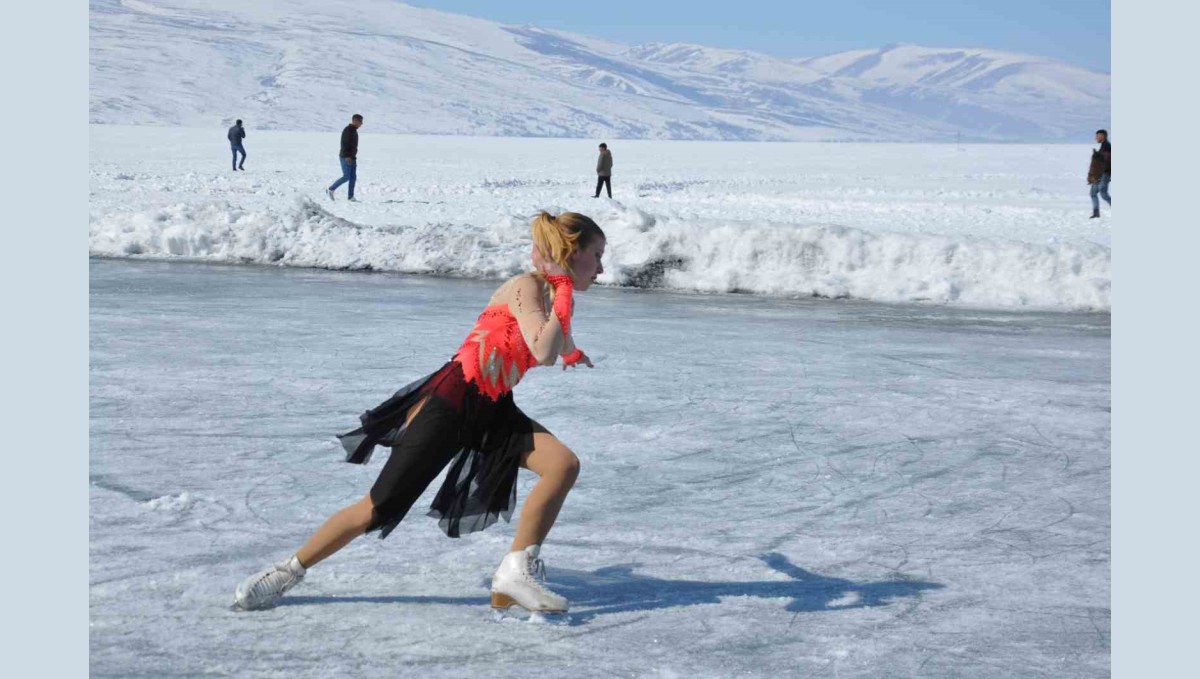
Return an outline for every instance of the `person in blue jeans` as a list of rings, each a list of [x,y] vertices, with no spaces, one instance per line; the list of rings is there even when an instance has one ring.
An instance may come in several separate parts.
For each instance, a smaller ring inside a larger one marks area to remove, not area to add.
[[[232,127],[227,131],[227,137],[231,145],[232,152],[233,170],[236,171],[240,169],[244,171],[244,163],[246,155],[242,141],[247,135],[243,126],[243,121],[238,119]],[[238,157],[239,152],[241,155],[241,161],[239,164]]]
[[[358,144],[358,129],[363,123],[363,117],[359,114],[353,114],[351,123],[342,130],[339,156],[342,172],[342,176],[327,188],[326,192],[330,200],[335,200],[335,190],[344,183],[348,183],[348,200],[357,202],[354,196],[354,192],[356,180],[356,159]]]
[[[1090,195],[1093,208],[1092,218],[1100,218],[1099,198],[1103,198],[1110,207],[1112,203],[1108,188],[1111,178],[1112,167],[1111,162],[1111,147],[1106,130],[1102,129],[1096,132],[1095,139],[1101,146],[1093,151],[1087,179],[1090,186]]]

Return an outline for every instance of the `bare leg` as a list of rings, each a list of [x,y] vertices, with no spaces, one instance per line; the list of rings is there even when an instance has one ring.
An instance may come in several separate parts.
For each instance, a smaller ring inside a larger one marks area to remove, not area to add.
[[[335,553],[355,539],[364,534],[371,524],[374,506],[369,493],[357,502],[340,510],[324,522],[302,547],[294,554],[306,570]],[[406,419],[406,423],[411,421],[420,412],[426,401],[422,400],[411,409]]]
[[[360,501],[344,508],[329,518],[295,554],[304,568],[310,568],[342,548],[356,538],[364,534],[371,523],[372,518],[373,504],[368,494]]]
[[[534,432],[534,449],[522,458],[521,465],[539,475],[539,479],[526,499],[519,517],[516,533],[510,551],[519,551],[530,545],[542,543],[550,531],[567,496],[579,474],[580,466],[578,458],[554,436],[546,432]]]

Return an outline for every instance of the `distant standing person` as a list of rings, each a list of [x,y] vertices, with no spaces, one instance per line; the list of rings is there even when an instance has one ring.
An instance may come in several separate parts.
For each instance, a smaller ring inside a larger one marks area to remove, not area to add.
[[[600,154],[597,162],[596,171],[598,175],[598,179],[595,191],[594,198],[599,197],[602,186],[607,189],[607,196],[612,199],[611,178],[611,172],[613,161],[611,153],[608,149],[606,143],[600,143],[599,148]]]
[[[233,170],[236,171],[240,169],[244,171],[244,163],[246,155],[242,141],[247,135],[243,125],[243,121],[238,119],[232,127],[227,131],[227,137],[231,145],[232,152]],[[241,155],[241,161],[239,164],[238,157],[239,152]]]
[[[358,145],[358,129],[363,123],[363,116],[359,114],[354,114],[350,124],[346,126],[342,132],[341,137],[339,156],[342,172],[342,176],[327,189],[327,194],[330,200],[335,200],[335,190],[343,184],[348,182],[348,200],[357,202],[354,196],[354,192],[356,180],[356,160]]]
[[[1102,129],[1096,132],[1095,139],[1100,145],[1098,149],[1093,150],[1087,180],[1090,186],[1090,194],[1093,207],[1091,218],[1100,218],[1099,198],[1103,198],[1110,207],[1112,203],[1108,188],[1111,178],[1111,147],[1106,130]]]

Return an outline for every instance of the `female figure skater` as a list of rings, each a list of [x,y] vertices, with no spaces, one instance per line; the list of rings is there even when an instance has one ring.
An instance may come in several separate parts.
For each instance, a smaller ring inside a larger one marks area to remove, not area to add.
[[[449,362],[435,372],[407,386],[361,417],[362,427],[339,436],[350,463],[366,463],[376,445],[390,446],[393,451],[368,495],[330,517],[292,557],[246,579],[235,591],[236,607],[246,610],[268,607],[304,578],[306,571],[366,532],[379,530],[381,539],[390,533],[443,468],[451,466],[429,512],[450,538],[484,529],[502,515],[508,521],[515,506],[517,467],[529,469],[540,477],[525,502],[510,549],[494,574],[491,590],[491,607],[502,610],[516,604],[532,612],[566,612],[568,601],[545,587],[536,576],[545,572],[538,552],[579,472],[579,459],[546,429],[523,413],[513,401],[512,388],[533,365],[553,365],[561,355],[565,368],[582,363],[592,368],[589,358],[575,346],[571,334],[573,291],[586,291],[601,272],[606,236],[591,218],[567,211],[555,217],[543,211],[532,222],[534,272],[514,276],[497,289],[469,335]]]

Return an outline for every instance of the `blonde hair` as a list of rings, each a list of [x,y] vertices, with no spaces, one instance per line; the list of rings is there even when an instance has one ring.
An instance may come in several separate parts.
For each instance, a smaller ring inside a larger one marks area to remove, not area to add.
[[[563,212],[556,216],[542,210],[532,221],[532,238],[534,246],[545,256],[569,272],[572,270],[569,261],[574,254],[587,247],[596,240],[605,238],[603,231],[592,219],[582,214],[571,212]]]

